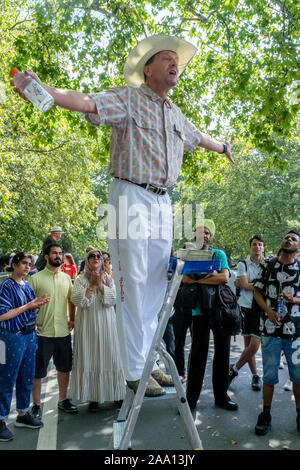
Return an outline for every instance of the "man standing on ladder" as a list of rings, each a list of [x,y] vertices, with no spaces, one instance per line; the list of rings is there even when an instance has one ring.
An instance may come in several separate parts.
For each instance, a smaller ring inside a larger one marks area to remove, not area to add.
[[[197,51],[196,47],[182,39],[164,35],[155,35],[142,40],[130,53],[124,66],[124,76],[128,85],[90,95],[75,91],[58,89],[41,84],[53,97],[57,106],[84,113],[91,124],[112,127],[110,158],[110,174],[114,179],[110,187],[109,202],[120,216],[113,228],[109,226],[109,245],[117,289],[117,317],[118,331],[125,375],[129,387],[136,392],[157,325],[158,314],[163,304],[167,286],[167,271],[172,242],[172,211],[167,189],[176,182],[180,169],[184,151],[192,152],[198,146],[225,155],[232,162],[230,142],[220,143],[200,132],[167,97],[167,93],[176,86],[178,78]],[[163,385],[172,385],[172,378],[166,375],[155,365],[146,390],[145,396],[156,396],[164,393]],[[25,84],[19,84],[15,91],[25,98],[23,91]],[[35,72],[27,71],[30,76],[41,83]]]

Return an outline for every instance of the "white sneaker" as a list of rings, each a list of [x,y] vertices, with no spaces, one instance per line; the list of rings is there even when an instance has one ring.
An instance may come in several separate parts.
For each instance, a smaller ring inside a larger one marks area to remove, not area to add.
[[[288,391],[292,391],[292,383],[290,379],[288,379],[285,384],[284,386],[284,390]]]
[[[284,366],[283,357],[281,356],[279,367],[279,369],[284,369]]]

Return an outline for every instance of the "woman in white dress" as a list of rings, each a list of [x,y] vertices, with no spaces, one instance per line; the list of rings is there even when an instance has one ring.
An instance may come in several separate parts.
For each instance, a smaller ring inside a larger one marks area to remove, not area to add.
[[[96,411],[100,409],[99,404],[108,401],[118,402],[124,398],[126,386],[119,349],[114,306],[116,301],[116,292],[113,279],[104,270],[102,253],[98,250],[91,250],[87,255],[84,272],[75,279],[71,301],[77,307],[75,319],[74,340],[74,357],[71,381],[71,393],[74,399],[82,401],[90,401],[89,410]]]

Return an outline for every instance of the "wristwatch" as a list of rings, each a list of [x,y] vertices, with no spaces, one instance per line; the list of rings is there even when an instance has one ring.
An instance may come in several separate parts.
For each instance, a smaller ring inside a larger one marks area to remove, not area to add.
[[[221,154],[226,154],[228,150],[227,144],[223,143],[223,152],[222,150]]]

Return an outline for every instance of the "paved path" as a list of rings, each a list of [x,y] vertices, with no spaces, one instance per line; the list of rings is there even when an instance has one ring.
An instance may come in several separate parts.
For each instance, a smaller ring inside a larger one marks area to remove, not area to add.
[[[252,391],[250,385],[251,376],[247,365],[242,369],[238,377],[232,384],[229,393],[239,404],[239,411],[231,412],[215,408],[211,383],[211,363],[213,348],[211,344],[207,371],[201,397],[194,415],[198,431],[205,450],[278,450],[285,449],[300,450],[300,435],[296,428],[295,400],[292,393],[282,390],[287,377],[287,368],[279,371],[280,383],[276,386],[272,414],[272,430],[265,436],[259,437],[254,434],[254,427],[262,405],[262,393]],[[40,431],[14,428],[15,413],[11,413],[9,420],[9,427],[15,435],[15,440],[5,443],[0,443],[0,450],[112,450],[112,422],[117,418],[118,410],[113,404],[103,404],[101,412],[93,413],[87,411],[88,403],[78,404],[80,412],[76,415],[69,415],[57,410],[58,395],[55,371],[52,368],[43,384],[43,417],[44,427]],[[132,450],[169,450],[190,451],[190,445],[180,416],[177,411],[176,398],[144,401],[132,439]],[[232,340],[231,355],[232,360],[238,357],[242,349],[243,341],[241,337],[237,337],[237,343]],[[257,358],[259,373],[262,373],[261,357],[259,351]],[[11,409],[15,410],[15,401]]]

